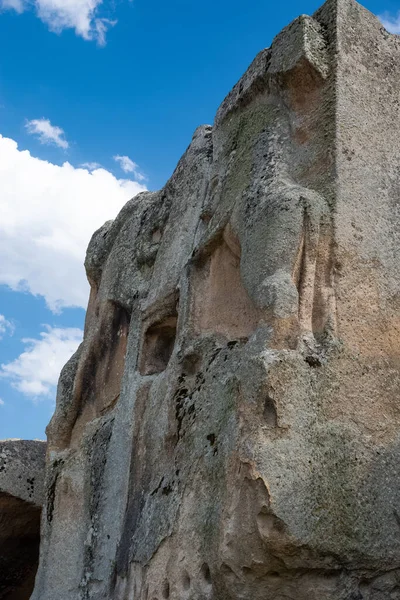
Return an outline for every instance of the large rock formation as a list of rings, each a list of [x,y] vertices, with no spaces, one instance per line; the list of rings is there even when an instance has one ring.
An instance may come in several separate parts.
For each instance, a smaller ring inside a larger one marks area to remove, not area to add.
[[[0,600],[28,600],[32,592],[39,558],[40,524],[40,516],[44,493],[45,455],[45,443],[38,441],[7,440],[0,442]]]
[[[115,221],[107,223],[92,237],[85,264],[91,288],[84,343],[61,373],[55,414],[48,429],[49,449],[46,501],[43,518],[40,566],[33,599],[192,600],[387,600],[400,598],[400,178],[400,38],[386,33],[378,19],[352,0],[329,0],[313,17],[303,16],[284,29],[269,49],[263,50],[219,108],[214,125],[200,127],[163,191],[142,194],[127,203]]]

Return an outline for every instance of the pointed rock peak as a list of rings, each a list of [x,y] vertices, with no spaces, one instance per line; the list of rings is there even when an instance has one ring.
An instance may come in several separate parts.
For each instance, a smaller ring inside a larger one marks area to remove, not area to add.
[[[355,0],[327,0],[316,12],[314,16],[317,20],[330,21],[340,19],[348,19],[352,12],[356,11],[358,13],[365,13],[378,20],[377,16],[360,3]]]

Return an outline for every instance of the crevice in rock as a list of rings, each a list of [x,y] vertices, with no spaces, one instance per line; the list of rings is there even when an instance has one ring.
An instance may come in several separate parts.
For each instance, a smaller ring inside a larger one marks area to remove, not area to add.
[[[5,493],[0,493],[0,547],[6,551],[0,554],[0,600],[29,600],[33,589],[39,559],[40,525],[41,508]]]
[[[145,331],[140,363],[140,373],[143,375],[151,375],[160,373],[166,369],[173,351],[175,343],[177,327],[177,320],[178,316],[176,312],[149,326]]]
[[[165,581],[163,585],[163,587],[162,594],[163,598],[168,599],[170,596],[170,585],[168,581]]]
[[[212,578],[210,569],[208,564],[204,562],[201,568],[201,573],[203,578],[208,585],[211,585],[212,583]]]
[[[189,590],[191,586],[191,580],[189,575],[187,571],[183,571],[182,576],[182,586],[185,591]]]
[[[267,395],[265,399],[264,404],[263,414],[266,424],[271,428],[277,428],[278,424],[277,412],[275,402],[271,396]]]

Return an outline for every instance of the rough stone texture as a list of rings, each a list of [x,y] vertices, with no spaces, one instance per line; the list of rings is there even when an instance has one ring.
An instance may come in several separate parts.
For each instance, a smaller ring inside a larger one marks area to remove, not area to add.
[[[42,442],[14,440],[0,441],[0,600],[29,600],[32,591],[39,558],[40,524],[40,517],[44,494],[45,458],[46,444]]]
[[[281,32],[270,48],[261,52],[219,108],[214,125],[199,128],[168,184],[159,192],[141,194],[126,205],[117,218],[93,234],[85,263],[91,287],[84,342],[61,374],[55,414],[48,429],[49,449],[40,567],[32,600],[162,600],[395,600],[400,598],[400,360],[400,211],[400,102],[400,38],[387,33],[376,18],[353,0],[329,0],[313,17],[301,16]]]

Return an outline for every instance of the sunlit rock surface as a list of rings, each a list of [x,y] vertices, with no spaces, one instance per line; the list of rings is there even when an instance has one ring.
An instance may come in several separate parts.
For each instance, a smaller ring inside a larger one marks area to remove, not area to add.
[[[127,203],[117,218],[93,234],[85,266],[91,288],[84,343],[61,373],[55,414],[48,429],[49,446],[46,499],[42,523],[41,559],[33,600],[61,600],[391,600],[400,598],[400,361],[400,101],[400,38],[386,32],[376,17],[352,0],[329,0],[313,17],[301,16],[280,33],[270,48],[262,51],[219,108],[214,125],[200,127],[164,190],[142,194]]]

